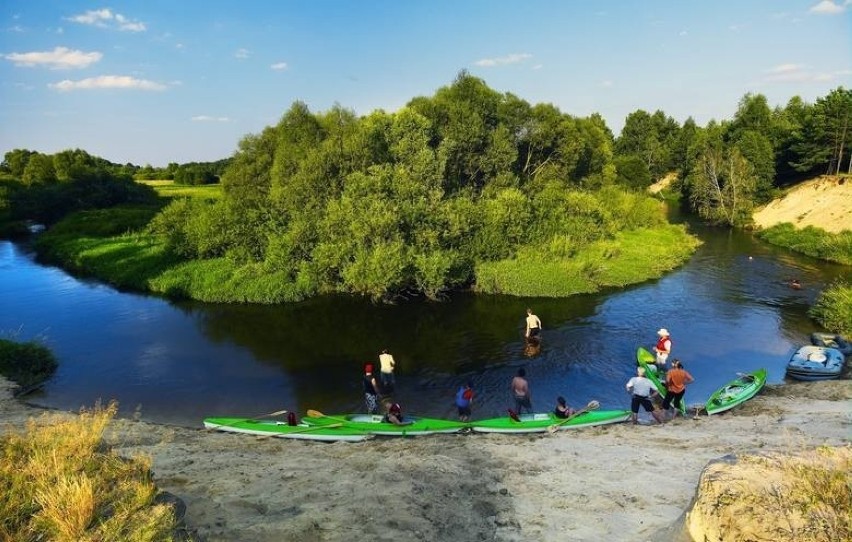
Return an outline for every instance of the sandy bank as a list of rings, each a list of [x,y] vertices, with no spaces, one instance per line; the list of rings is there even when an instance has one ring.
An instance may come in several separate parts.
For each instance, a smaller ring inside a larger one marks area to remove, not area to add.
[[[122,454],[142,452],[152,456],[156,484],[184,499],[188,507],[186,521],[208,541],[347,541],[374,540],[625,541],[661,540],[660,533],[678,519],[692,498],[701,472],[708,461],[725,455],[757,451],[796,451],[817,445],[850,442],[852,380],[772,386],[738,409],[719,416],[677,420],[664,426],[619,425],[531,436],[473,434],[375,440],[352,444],[331,444],[255,438],[117,419],[106,436]],[[18,426],[39,412],[11,398],[8,384],[0,385],[0,421]]]
[[[764,207],[755,211],[753,216],[756,227],[765,228],[788,221],[798,228],[813,226],[835,233],[845,230],[852,230],[852,180],[847,177],[822,176],[791,187],[781,198],[774,200]]]

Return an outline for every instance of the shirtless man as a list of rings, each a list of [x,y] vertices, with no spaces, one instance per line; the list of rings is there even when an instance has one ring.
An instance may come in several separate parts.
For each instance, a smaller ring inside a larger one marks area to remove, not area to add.
[[[525,379],[526,373],[524,368],[519,368],[517,374],[511,382],[510,389],[515,402],[515,412],[520,415],[525,408],[529,413],[533,412],[531,404],[531,396],[527,380]]]
[[[530,308],[527,308],[526,324],[525,337],[528,339],[538,339],[541,331],[542,324],[540,319],[534,314]]]

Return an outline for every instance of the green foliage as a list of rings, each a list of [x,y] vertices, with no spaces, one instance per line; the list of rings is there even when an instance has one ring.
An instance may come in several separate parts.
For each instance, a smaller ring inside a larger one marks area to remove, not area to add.
[[[845,282],[840,281],[831,285],[821,293],[809,311],[809,315],[816,320],[826,329],[844,335],[848,338],[852,335],[852,286]]]
[[[528,248],[520,252],[516,258],[494,262],[484,262],[477,265],[475,289],[484,293],[542,297],[562,297],[579,293],[591,293],[606,287],[618,287],[658,277],[684,263],[693,253],[699,242],[680,225],[667,225],[654,228],[621,232],[612,239],[598,241],[559,259],[553,258],[557,250],[552,247],[545,251]]]
[[[816,258],[852,266],[852,231],[846,230],[839,233],[832,233],[812,226],[808,226],[802,229],[798,229],[790,223],[782,223],[758,232],[758,236],[769,243],[789,248]]]
[[[617,172],[617,182],[621,185],[636,189],[646,189],[654,182],[646,162],[636,155],[617,156],[614,161]]]
[[[52,375],[58,365],[54,355],[48,348],[35,342],[17,342],[6,339],[0,339],[0,374],[14,381],[20,386],[25,388],[42,382]]]

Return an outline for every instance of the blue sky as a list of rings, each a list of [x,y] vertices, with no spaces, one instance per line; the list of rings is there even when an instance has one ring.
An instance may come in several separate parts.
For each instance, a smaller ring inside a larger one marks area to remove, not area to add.
[[[795,94],[810,102],[839,86],[852,87],[852,0],[646,0],[642,1],[516,0],[241,0],[147,0],[143,1],[3,0],[0,4],[0,153],[19,147],[49,153],[76,147],[115,162],[165,166],[168,162],[211,161],[232,155],[242,137],[276,123],[295,100],[303,100],[316,113],[338,103],[363,115],[378,108],[394,112],[415,96],[431,95],[465,69],[499,92],[512,92],[531,103],[548,102],[577,117],[599,112],[617,136],[627,114],[640,108],[652,112],[659,108],[682,123],[689,115],[702,125],[711,119],[731,118],[741,97],[747,92],[765,94],[771,105],[783,105]]]

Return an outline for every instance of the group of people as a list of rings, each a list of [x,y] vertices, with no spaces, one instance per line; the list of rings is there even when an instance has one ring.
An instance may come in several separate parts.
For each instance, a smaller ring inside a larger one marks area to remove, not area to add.
[[[674,418],[683,405],[683,400],[687,385],[695,380],[692,375],[683,368],[682,362],[678,359],[674,359],[671,364],[671,368],[667,370],[666,364],[672,348],[672,342],[670,334],[667,329],[662,328],[657,332],[658,340],[653,349],[656,354],[654,368],[661,382],[665,383],[665,394],[662,401],[662,409],[656,409],[652,400],[660,395],[653,382],[647,377],[645,367],[637,367],[637,374],[628,381],[625,387],[632,396],[631,403],[631,419],[634,424],[638,422],[638,414],[640,406],[646,411],[651,413],[652,417],[659,423],[663,423]]]
[[[647,378],[645,367],[637,367],[637,374],[626,383],[626,389],[631,395],[631,420],[637,424],[640,407],[651,414],[658,424],[673,419],[682,407],[686,386],[695,379],[685,370],[680,359],[674,359],[668,369],[667,364],[672,348],[672,339],[668,329],[662,328],[657,332],[658,340],[654,347],[655,359],[652,368],[666,387],[661,409],[657,409],[652,400],[660,396],[652,380]],[[403,424],[402,407],[391,399],[395,384],[394,371],[397,363],[386,348],[379,355],[379,379],[375,376],[373,363],[366,363],[363,381],[366,410],[371,414],[378,414],[380,403],[384,406],[383,418],[387,423]],[[532,401],[529,383],[526,378],[526,370],[521,366],[511,381],[509,388],[514,402],[514,410],[509,410],[510,415],[514,417],[526,412],[533,413]],[[455,403],[460,421],[466,422],[470,420],[475,393],[472,381],[469,380],[459,387],[455,395]],[[542,328],[541,320],[528,307],[524,337],[528,340],[539,340]],[[554,416],[565,419],[578,413],[568,405],[564,397],[558,396],[553,411]]]

